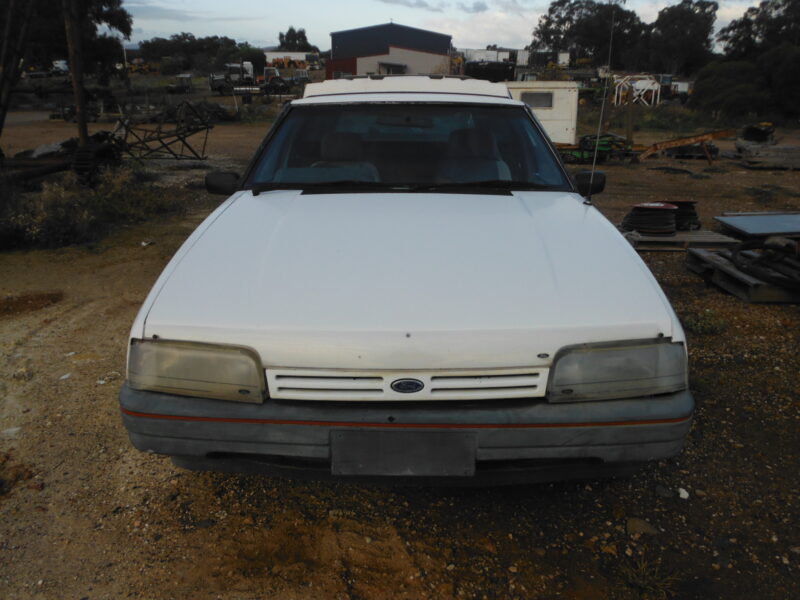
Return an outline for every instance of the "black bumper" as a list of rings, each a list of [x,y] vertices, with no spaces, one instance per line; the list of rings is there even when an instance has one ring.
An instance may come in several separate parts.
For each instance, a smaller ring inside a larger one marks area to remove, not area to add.
[[[194,469],[262,473],[284,476],[423,483],[430,481],[469,484],[589,478],[629,472],[645,462],[674,456],[682,448],[691,424],[694,402],[688,391],[658,397],[582,403],[549,404],[542,399],[468,402],[408,403],[321,402],[268,400],[262,404],[246,404],[135,391],[124,385],[120,393],[122,417],[133,444],[140,450],[172,456],[178,466]],[[460,449],[449,452],[407,451],[403,448],[450,448],[449,439]],[[359,453],[368,458],[359,465]]]

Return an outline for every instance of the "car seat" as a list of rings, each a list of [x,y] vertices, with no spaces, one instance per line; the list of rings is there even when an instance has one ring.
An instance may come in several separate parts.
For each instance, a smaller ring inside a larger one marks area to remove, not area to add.
[[[511,180],[510,170],[506,162],[500,159],[499,151],[494,136],[486,130],[469,128],[455,130],[450,133],[445,159],[440,163],[439,178],[444,181],[465,183],[478,181]]]
[[[313,163],[311,168],[342,169],[348,170],[345,178],[359,181],[379,181],[380,177],[377,168],[371,163],[362,159],[363,145],[360,135],[350,132],[331,132],[324,135],[320,143],[320,156],[321,160]]]

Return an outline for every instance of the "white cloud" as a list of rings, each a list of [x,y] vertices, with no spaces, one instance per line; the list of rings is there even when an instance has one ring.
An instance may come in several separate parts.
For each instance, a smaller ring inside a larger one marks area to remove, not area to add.
[[[512,13],[521,16],[525,16],[525,14],[531,10],[529,7],[523,5],[517,0],[496,0],[494,4],[496,6],[502,11],[506,13]]]
[[[760,0],[718,0],[719,7],[716,16],[715,29],[718,30],[725,26],[732,20],[737,19],[751,6],[757,6]],[[663,0],[631,0],[622,6],[629,10],[634,10],[642,21],[646,23],[652,23],[657,19],[659,11],[668,6],[678,4],[677,0],[666,2]]]
[[[424,0],[377,0],[380,2],[387,4],[392,4],[402,6],[409,8],[417,8],[435,12],[443,12],[445,5],[441,3],[437,4],[432,4]]]
[[[715,24],[717,29],[723,28],[733,20],[740,18],[749,7],[754,6],[758,6],[759,1],[751,0],[735,1],[721,2],[717,14],[717,20]]]
[[[159,20],[182,21],[192,21],[202,19],[202,15],[194,12],[165,7],[152,4],[149,2],[140,0],[138,1],[128,1],[123,6],[133,16],[135,20]]]
[[[492,3],[490,10],[477,14],[469,14],[429,19],[424,23],[423,27],[453,35],[453,45],[457,48],[484,48],[490,44],[513,48],[522,48],[532,41],[532,32],[543,10],[523,5],[515,0],[504,0]]]
[[[470,5],[460,2],[456,5],[463,11],[469,13],[481,13],[487,11],[489,7],[485,2],[479,1],[475,1]]]

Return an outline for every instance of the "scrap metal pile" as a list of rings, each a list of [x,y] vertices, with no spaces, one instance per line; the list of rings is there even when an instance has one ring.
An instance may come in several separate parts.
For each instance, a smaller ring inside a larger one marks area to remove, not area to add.
[[[774,127],[770,122],[746,126],[740,131],[733,129],[711,131],[700,134],[665,140],[648,146],[636,145],[622,136],[610,132],[599,135],[591,134],[581,137],[577,144],[557,144],[557,149],[566,163],[579,164],[593,163],[596,155],[597,162],[601,164],[610,160],[629,160],[633,162],[639,162],[651,157],[661,155],[676,159],[705,159],[711,164],[720,154],[720,150],[711,140],[736,137],[736,152],[723,153],[724,157],[742,161],[743,165],[750,168],[781,169],[800,169],[800,146],[779,145],[774,138]]]
[[[601,164],[611,160],[631,159],[635,154],[635,150],[624,137],[613,133],[606,133],[599,136],[592,134],[582,136],[577,145],[557,144],[558,151],[566,164],[591,164],[594,160],[595,152],[597,156],[597,162]]]
[[[628,241],[639,251],[687,251],[687,267],[711,283],[748,302],[800,303],[800,212],[774,213],[727,213],[714,218],[723,228],[723,233],[702,229],[695,207],[696,201],[673,200],[668,202],[652,202],[635,205],[625,217],[619,227]]]
[[[194,103],[184,102],[174,107],[170,107],[154,117],[146,114],[138,117],[133,115],[121,117],[113,131],[104,130],[89,136],[87,145],[81,148],[77,138],[70,138],[61,142],[46,144],[18,153],[13,157],[0,159],[0,179],[9,182],[29,181],[59,172],[72,169],[83,179],[89,180],[98,169],[119,163],[124,153],[138,160],[164,158],[181,160],[185,159],[206,160],[206,147],[212,120],[218,120],[219,114],[225,108],[207,103]],[[188,139],[198,135],[197,141]]]
[[[118,164],[121,159],[122,148],[119,140],[111,131],[101,131],[89,136],[89,145],[85,148],[79,148],[78,138],[74,137],[60,142],[40,145],[34,149],[19,152],[13,157],[0,160],[0,180],[11,182],[19,182],[32,180],[66,170],[72,169],[81,176],[85,176],[100,167]]]
[[[730,157],[740,159],[745,167],[757,169],[774,169],[778,170],[789,169],[800,169],[800,146],[778,144],[774,136],[774,125],[765,122],[743,128],[741,135],[736,142],[736,152]]]
[[[697,135],[672,139],[654,144],[646,148],[636,155],[635,160],[640,161],[662,152],[675,158],[706,158],[710,164],[719,152],[711,142],[711,140],[735,136],[737,131],[731,129],[708,132]]]
[[[598,163],[603,163],[609,160],[627,160],[637,162],[662,153],[671,158],[707,159],[711,163],[719,154],[719,150],[711,140],[737,135],[735,130],[727,129],[663,141],[647,146],[633,144],[624,137],[610,132],[599,135],[589,134],[582,137],[576,145],[557,144],[558,151],[565,162],[575,164],[587,164],[593,162],[596,154]]]
[[[189,102],[182,102],[173,110],[162,112],[154,125],[138,123],[131,117],[124,117],[119,120],[115,133],[123,150],[132,157],[139,159],[162,158],[203,160],[207,158],[205,154],[209,131],[213,126],[209,121],[208,115]],[[188,138],[202,133],[202,144],[196,147]]]

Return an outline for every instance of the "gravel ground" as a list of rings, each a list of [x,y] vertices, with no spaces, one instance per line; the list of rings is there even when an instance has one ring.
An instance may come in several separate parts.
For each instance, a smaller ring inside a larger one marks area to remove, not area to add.
[[[120,421],[116,399],[124,367],[126,335],[137,309],[166,261],[210,209],[210,201],[188,215],[126,228],[94,246],[0,254],[0,598],[18,599],[189,598],[193,599],[320,598],[588,598],[796,598],[800,549],[798,497],[798,426],[800,309],[789,305],[749,305],[710,286],[684,267],[684,253],[650,253],[643,255],[687,326],[691,355],[691,385],[699,405],[686,450],[675,459],[650,465],[631,478],[486,489],[387,488],[186,472],[174,468],[168,460],[132,450]],[[723,210],[800,210],[799,172],[748,171],[727,160],[710,168],[703,162],[652,161],[643,166],[608,166],[609,190],[596,198],[598,208],[617,223],[632,203],[678,197],[697,199],[704,225]],[[261,137],[265,125],[215,127],[210,144],[216,161],[243,161]],[[688,168],[690,175],[650,170],[653,165]],[[200,169],[181,171],[187,181],[206,172]]]

